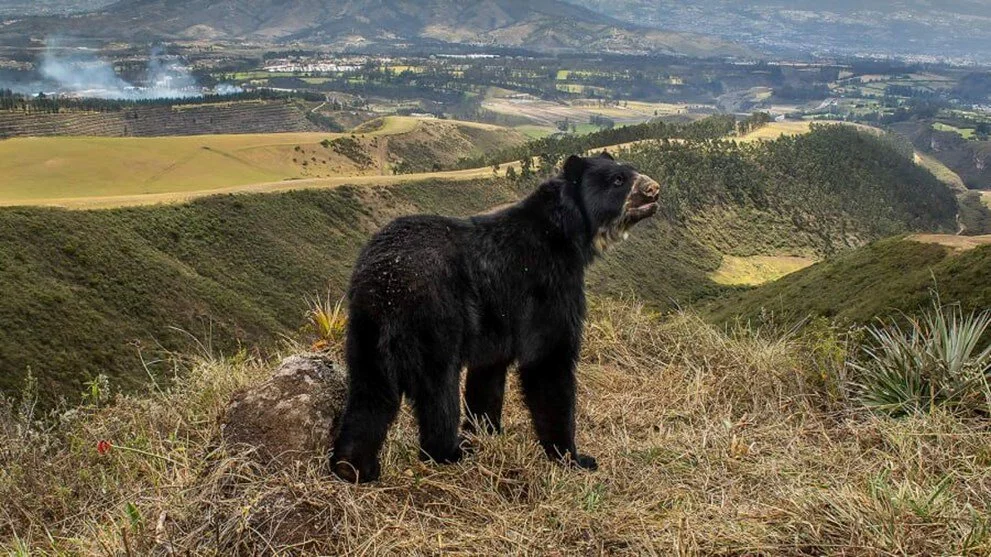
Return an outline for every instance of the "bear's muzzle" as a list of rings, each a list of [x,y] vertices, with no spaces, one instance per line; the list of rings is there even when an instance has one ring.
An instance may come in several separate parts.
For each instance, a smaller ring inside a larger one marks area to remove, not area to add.
[[[648,176],[638,173],[624,206],[624,228],[631,226],[644,219],[653,215],[657,212],[660,192],[660,185]]]

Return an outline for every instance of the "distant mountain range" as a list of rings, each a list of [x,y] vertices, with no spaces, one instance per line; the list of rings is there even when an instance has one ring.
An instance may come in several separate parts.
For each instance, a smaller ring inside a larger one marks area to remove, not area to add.
[[[397,43],[422,41],[519,47],[548,51],[655,52],[690,55],[749,55],[748,48],[700,35],[640,27],[560,0],[476,0],[417,0],[123,0],[84,16],[32,18],[2,28],[2,35],[29,33],[37,37],[50,34],[114,40],[195,39],[218,40],[243,39],[273,42],[298,42],[358,46],[373,43]]]
[[[0,17],[32,16],[49,15],[62,15],[97,10],[111,4],[116,0],[0,0]]]
[[[271,42],[298,42],[353,46],[423,41],[515,47],[546,51],[647,52],[703,56],[750,56],[760,53],[783,55],[889,57],[991,63],[991,0],[837,0],[825,3],[814,0],[627,0],[343,0],[119,0],[0,0],[0,17],[29,16],[25,21],[0,26],[0,41],[6,43],[55,34],[113,40],[146,41],[160,39],[219,40],[242,39]]]
[[[853,55],[951,58],[963,61],[991,62],[991,0],[834,0],[828,2],[805,0],[569,0],[575,3],[625,21],[671,31],[701,33],[748,44],[763,51],[825,55]]]

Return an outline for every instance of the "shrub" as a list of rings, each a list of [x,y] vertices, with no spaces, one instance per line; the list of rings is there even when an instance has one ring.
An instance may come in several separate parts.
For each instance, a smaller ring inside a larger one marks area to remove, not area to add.
[[[862,348],[860,357],[850,364],[857,376],[856,383],[863,402],[872,408],[896,415],[928,412],[938,406],[969,414],[988,415],[991,411],[991,389],[988,384],[991,373],[991,343],[987,339],[991,326],[991,311],[964,313],[958,305],[941,306],[937,300],[931,310],[917,318],[909,318],[906,325],[895,322],[880,322],[867,328],[868,345]]]

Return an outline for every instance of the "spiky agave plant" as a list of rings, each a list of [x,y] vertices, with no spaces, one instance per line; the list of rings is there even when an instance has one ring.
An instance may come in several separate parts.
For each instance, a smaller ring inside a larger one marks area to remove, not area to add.
[[[850,363],[857,377],[857,386],[861,399],[869,407],[895,415],[914,413],[926,413],[938,406],[969,414],[991,415],[991,343],[986,339],[991,331],[991,311],[963,313],[959,305],[942,306],[936,299],[932,308],[920,317],[908,319],[905,325],[892,321],[879,323],[866,328],[868,342],[856,359]]]

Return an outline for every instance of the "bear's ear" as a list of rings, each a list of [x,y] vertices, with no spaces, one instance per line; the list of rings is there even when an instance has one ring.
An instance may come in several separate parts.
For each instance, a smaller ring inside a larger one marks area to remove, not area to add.
[[[563,169],[563,177],[569,182],[579,182],[581,179],[585,171],[586,163],[582,157],[576,155],[572,155],[564,162]]]
[[[613,161],[615,160],[613,156],[605,150],[603,150],[598,156],[600,157],[598,158],[603,158],[608,160]]]

